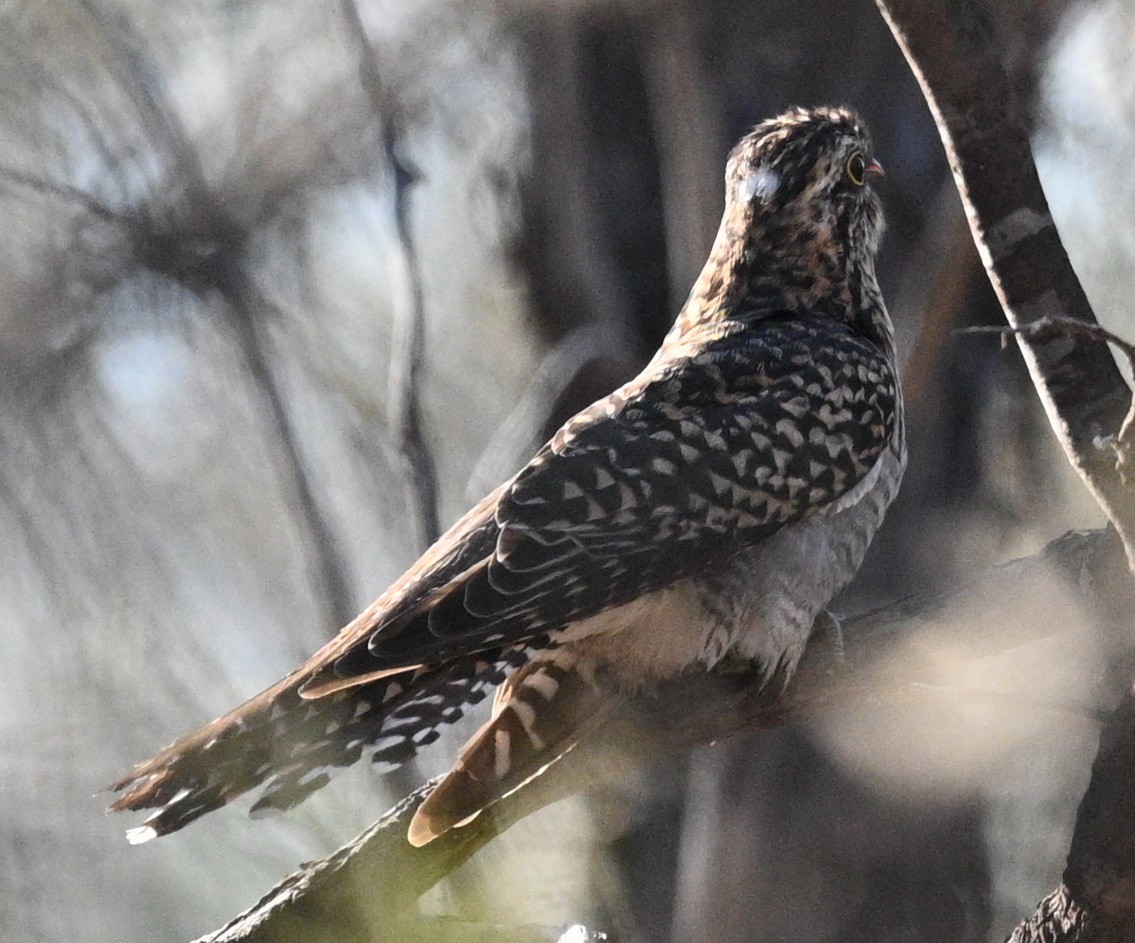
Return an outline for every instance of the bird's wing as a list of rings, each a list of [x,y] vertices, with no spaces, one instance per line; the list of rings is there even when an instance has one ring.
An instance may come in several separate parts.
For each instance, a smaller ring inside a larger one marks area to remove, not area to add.
[[[893,438],[899,394],[897,380],[881,350],[835,322],[806,323],[785,319],[736,337],[722,337],[687,357],[671,358],[571,419],[522,471],[471,514],[472,526],[459,526],[401,581],[399,605],[382,608],[380,619],[358,622],[308,683],[308,697],[351,684],[353,680],[536,637],[681,579],[718,558],[763,540],[785,525],[847,503]]]

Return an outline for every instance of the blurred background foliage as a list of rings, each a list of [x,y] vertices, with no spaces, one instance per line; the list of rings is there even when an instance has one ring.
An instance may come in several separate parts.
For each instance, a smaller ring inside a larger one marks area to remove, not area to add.
[[[942,586],[1100,517],[1054,445],[1017,353],[952,330],[999,319],[922,96],[869,0],[575,0],[456,3],[443,0],[183,0],[7,0],[0,12],[0,398],[0,936],[15,941],[187,939],[224,922],[301,860],[324,855],[372,821],[405,786],[444,766],[462,733],[444,740],[418,767],[387,780],[356,768],[291,815],[250,823],[239,804],[158,843],[131,849],[92,793],[124,768],[277,679],[379,593],[467,505],[517,467],[558,422],[636,371],[662,336],[701,265],[718,221],[724,155],[747,126],[792,104],[849,103],[863,111],[877,138],[890,226],[879,267],[904,355],[912,456],[906,486],[843,611]],[[874,705],[811,728],[742,738],[660,766],[639,793],[562,803],[517,826],[422,902],[427,910],[516,923],[592,923],[630,941],[976,941],[1001,937],[1058,878],[1097,730],[1076,712],[1005,706],[966,710],[930,699],[918,706]],[[1131,338],[1135,259],[1133,0],[989,0],[981,20],[1000,40],[1018,92],[1033,118],[1039,163],[1061,231],[1103,323]],[[1091,700],[1101,657],[1069,613],[1069,638],[968,679],[982,690],[1022,684],[1056,704]]]

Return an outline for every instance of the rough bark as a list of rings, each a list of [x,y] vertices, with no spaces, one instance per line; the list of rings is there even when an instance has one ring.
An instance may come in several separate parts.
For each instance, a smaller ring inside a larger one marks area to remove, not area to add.
[[[1103,730],[1089,785],[1079,808],[1074,835],[1062,883],[1038,904],[1036,912],[1024,920],[1008,938],[1009,943],[1128,943],[1135,938],[1135,693],[1128,690]]]

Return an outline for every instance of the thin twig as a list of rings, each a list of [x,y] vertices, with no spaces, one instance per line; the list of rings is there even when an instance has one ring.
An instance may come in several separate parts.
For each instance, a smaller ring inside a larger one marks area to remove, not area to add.
[[[960,329],[955,333],[964,334],[999,334],[1004,338],[1010,335],[1023,335],[1039,343],[1070,336],[1079,336],[1095,342],[1112,345],[1124,354],[1133,372],[1135,372],[1135,345],[1098,324],[1087,323],[1078,319],[1060,315],[1046,315],[1030,323],[1018,326],[978,326]],[[1133,398],[1127,414],[1117,434],[1101,439],[1097,445],[1110,444],[1115,452],[1116,470],[1122,482],[1130,482],[1132,467],[1135,463],[1135,398]]]
[[[104,204],[94,196],[79,188],[68,184],[48,181],[36,175],[8,167],[0,167],[0,184],[29,191],[80,206],[92,215],[105,222],[126,223],[131,222]]]
[[[146,53],[144,43],[128,13],[124,11],[107,11],[99,0],[77,0],[120,60],[123,67],[122,89],[134,102],[140,119],[148,129],[153,143],[164,143],[165,154],[175,163],[171,178],[187,186],[189,195],[188,204],[204,211],[210,219],[223,219],[224,215],[212,194],[197,151],[187,130],[181,122],[160,70]]]
[[[986,325],[961,328],[954,333],[961,334],[976,334],[1023,335],[1037,341],[1044,342],[1060,337],[1081,336],[1094,341],[1113,345],[1123,353],[1135,370],[1135,345],[1098,324],[1085,322],[1079,319],[1062,315],[1045,315],[1031,322],[1015,326]]]
[[[376,55],[354,0],[341,0],[341,9],[348,27],[356,41],[360,81],[370,101],[375,118],[382,123],[385,156],[393,177],[394,191],[394,220],[400,252],[387,259],[391,274],[394,331],[389,370],[388,418],[396,433],[405,481],[415,506],[419,549],[423,550],[440,535],[436,465],[423,430],[420,395],[425,349],[425,315],[420,266],[410,218],[410,199],[418,174],[399,153],[400,140],[392,94],[383,79]]]
[[[395,219],[402,258],[390,258],[390,266],[399,272],[392,282],[396,288],[393,307],[394,321],[388,390],[390,422],[396,431],[408,483],[416,506],[420,548],[424,549],[435,541],[440,533],[435,462],[423,430],[420,395],[424,362],[425,316],[420,267],[409,216],[409,200],[415,177],[398,155],[396,140],[391,132],[384,135],[386,154],[394,175],[395,197]]]

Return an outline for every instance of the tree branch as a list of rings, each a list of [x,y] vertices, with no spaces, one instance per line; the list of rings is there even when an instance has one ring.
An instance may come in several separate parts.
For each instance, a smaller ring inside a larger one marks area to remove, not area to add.
[[[1015,327],[1053,314],[1093,324],[1097,322],[1056,230],[1033,160],[1026,121],[1012,95],[1010,84],[984,12],[969,0],[875,0],[919,82],[939,128],[980,255],[1010,324]],[[1053,428],[1068,457],[1123,538],[1130,566],[1135,570],[1135,503],[1116,469],[1111,451],[1098,445],[1119,432],[1131,401],[1130,391],[1105,347],[1064,336],[1045,340],[1024,335],[1018,340]]]
[[[958,202],[956,189],[950,181],[943,181],[929,211],[920,244],[915,250],[917,256],[927,261],[925,265],[909,266],[894,305],[895,310],[902,313],[903,322],[912,319],[917,326],[917,334],[902,365],[903,389],[909,418],[912,424],[931,393],[952,327],[962,312],[973,283],[980,274],[979,263],[965,216]]]
[[[1036,912],[1025,920],[1008,936],[1008,943],[1132,943],[1135,927],[1135,694],[1129,689],[1102,733],[1089,785],[1079,808],[1070,851],[1062,883],[1038,904]]]
[[[721,126],[722,101],[707,78],[696,45],[689,38],[696,34],[696,20],[689,0],[683,0],[648,9],[644,17],[641,35],[643,69],[658,157],[671,304],[674,310],[682,305],[710,250],[719,223],[721,201],[718,168],[724,135]]]
[[[320,604],[324,623],[329,626],[342,626],[349,622],[355,609],[346,575],[346,564],[340,543],[316,496],[302,452],[301,442],[279,382],[271,366],[263,332],[259,326],[264,311],[270,304],[241,269],[233,265],[224,281],[224,296],[229,303],[229,321],[233,329],[250,378],[290,476],[299,517],[309,544],[303,548],[310,564],[316,597]]]
[[[614,357],[631,347],[626,330],[613,321],[597,320],[574,328],[561,338],[543,358],[516,404],[496,429],[473,466],[466,489],[466,496],[470,502],[474,502],[516,471],[544,443],[543,429],[558,394],[562,393],[589,363]]]
[[[1059,612],[1045,610],[1045,618],[1019,618],[1023,601],[1051,596],[1053,580],[1061,580],[1087,610],[1103,595],[1128,591],[1127,583],[1115,580],[1116,569],[1125,573],[1122,550],[1111,531],[1069,533],[1051,544],[1040,554],[997,567],[963,586],[943,593],[900,601],[846,622],[846,646],[841,654],[821,637],[814,638],[791,682],[762,684],[757,674],[711,675],[693,671],[636,700],[612,724],[595,733],[543,774],[472,821],[417,849],[404,840],[408,822],[434,783],[421,787],[355,840],[325,860],[304,866],[244,914],[200,943],[273,943],[302,938],[308,943],[384,939],[370,932],[393,916],[406,913],[421,894],[520,819],[549,804],[596,785],[614,785],[642,773],[661,753],[681,751],[745,730],[771,728],[796,719],[825,712],[852,699],[876,699],[912,691],[912,683],[925,680],[911,661],[886,659],[895,642],[915,639],[931,648],[943,645],[937,630],[946,621],[961,627],[962,641],[951,635],[950,656],[978,660],[1066,629]]]

